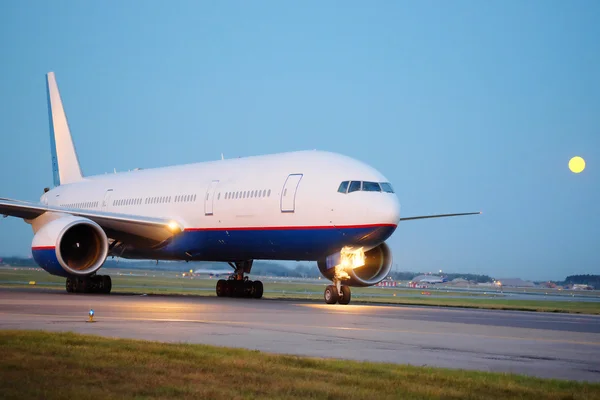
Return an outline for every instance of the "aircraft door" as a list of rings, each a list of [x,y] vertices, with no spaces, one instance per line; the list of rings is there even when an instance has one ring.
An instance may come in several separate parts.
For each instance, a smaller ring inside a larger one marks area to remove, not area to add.
[[[215,181],[212,181],[206,193],[205,198],[204,204],[205,210],[205,215],[213,215],[214,197],[216,189],[217,186],[219,182],[218,180],[213,180]]]
[[[282,190],[280,202],[281,208],[281,212],[295,212],[295,200],[297,189],[302,178],[304,174],[290,174],[287,178]]]
[[[108,189],[105,193],[101,206],[101,210],[103,211],[107,211],[108,205],[109,207],[110,200],[113,194],[113,189]]]

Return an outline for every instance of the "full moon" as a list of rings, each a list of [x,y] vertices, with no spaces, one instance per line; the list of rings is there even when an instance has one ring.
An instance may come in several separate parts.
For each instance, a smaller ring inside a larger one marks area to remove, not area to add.
[[[574,173],[578,173],[582,172],[585,168],[585,161],[582,157],[576,156],[572,158],[571,158],[569,162],[569,169]]]

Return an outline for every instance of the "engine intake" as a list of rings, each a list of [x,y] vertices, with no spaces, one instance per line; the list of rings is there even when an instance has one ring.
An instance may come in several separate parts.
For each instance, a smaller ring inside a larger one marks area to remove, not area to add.
[[[354,268],[347,268],[343,270],[349,275],[345,279],[341,278],[344,285],[359,287],[372,286],[382,281],[390,272],[392,265],[392,255],[388,245],[383,243],[364,253],[365,257],[364,265]],[[335,266],[327,260],[339,259],[337,253],[325,259],[318,261],[318,267],[323,276],[332,281],[335,274]]]
[[[32,245],[32,251],[34,258],[39,265],[53,275],[66,276],[86,276],[95,272],[103,265],[108,253],[108,239],[102,228],[97,224],[89,219],[71,216],[66,216],[54,220],[42,226],[35,234]]]

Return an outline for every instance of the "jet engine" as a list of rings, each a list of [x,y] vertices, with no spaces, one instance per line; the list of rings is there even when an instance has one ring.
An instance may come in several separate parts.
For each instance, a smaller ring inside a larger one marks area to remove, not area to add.
[[[360,262],[344,262],[344,258],[352,251],[342,251],[334,254],[323,260],[318,260],[318,267],[323,276],[333,281],[336,275],[343,285],[358,287],[372,286],[382,281],[387,276],[391,269],[392,265],[392,254],[387,244],[383,243],[363,253],[360,253]]]
[[[73,216],[64,216],[53,220],[41,226],[35,234],[32,244],[32,253],[37,264],[51,274],[65,277],[74,276],[85,277],[95,272],[103,265],[108,253],[108,239],[102,228],[95,222],[85,218]]]

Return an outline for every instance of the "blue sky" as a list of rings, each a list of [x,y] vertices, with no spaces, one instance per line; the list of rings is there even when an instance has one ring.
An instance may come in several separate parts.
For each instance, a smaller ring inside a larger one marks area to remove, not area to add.
[[[439,270],[484,273],[499,277],[518,276],[533,279],[559,279],[574,273],[600,273],[600,169],[600,3],[596,1],[436,1],[306,1],[302,2],[256,1],[0,2],[0,136],[0,196],[35,201],[52,181],[44,74],[55,70],[84,174],[218,159],[221,152],[231,157],[316,148],[339,152],[366,161],[384,173],[397,189],[404,216],[482,210],[483,216],[407,222],[401,225],[390,240],[398,270]],[[21,220],[0,219],[0,254],[29,255],[32,232]],[[579,154],[587,160],[587,170],[576,176],[567,170],[568,159]]]

